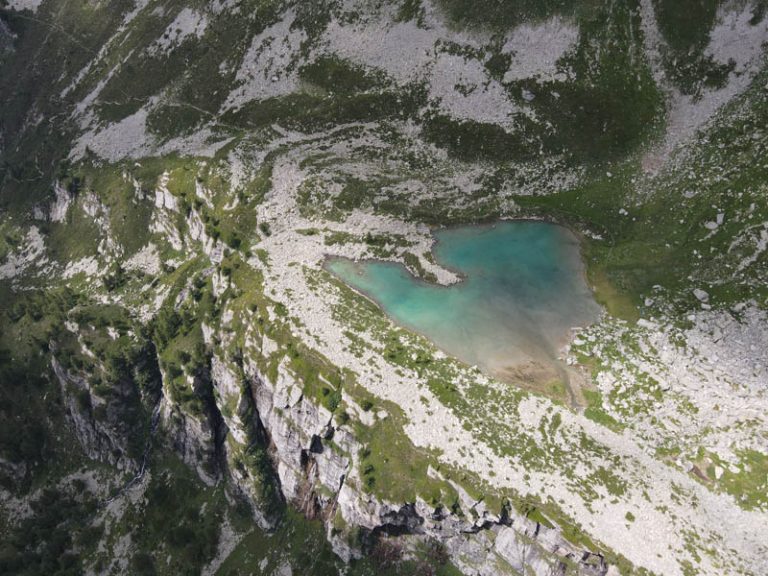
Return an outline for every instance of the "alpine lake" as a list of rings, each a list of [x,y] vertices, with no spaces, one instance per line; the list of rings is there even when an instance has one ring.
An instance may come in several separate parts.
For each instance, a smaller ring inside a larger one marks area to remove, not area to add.
[[[446,286],[425,281],[413,275],[401,264],[375,260],[354,261],[341,258],[328,259],[326,267],[339,278],[374,301],[397,323],[427,337],[445,352],[470,365],[475,365],[492,377],[516,383],[532,389],[568,383],[567,367],[558,360],[559,351],[568,341],[573,328],[586,326],[598,319],[601,311],[587,283],[578,238],[566,227],[538,221],[504,221],[493,224],[468,226],[437,230],[434,251],[436,262],[460,275],[462,281]]]

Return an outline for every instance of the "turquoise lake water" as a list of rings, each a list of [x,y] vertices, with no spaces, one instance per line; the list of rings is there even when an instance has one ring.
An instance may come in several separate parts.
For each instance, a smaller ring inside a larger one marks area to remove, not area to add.
[[[500,375],[526,363],[551,366],[560,347],[566,342],[572,327],[587,325],[597,319],[600,311],[585,280],[578,240],[568,229],[555,225],[541,222],[520,221],[438,230],[435,254],[438,263],[461,274],[464,280],[451,286],[434,285],[414,277],[402,265],[380,261],[329,260],[327,268],[351,286],[366,294],[381,306],[393,320],[430,338],[439,348],[469,364],[478,366],[495,375]]]

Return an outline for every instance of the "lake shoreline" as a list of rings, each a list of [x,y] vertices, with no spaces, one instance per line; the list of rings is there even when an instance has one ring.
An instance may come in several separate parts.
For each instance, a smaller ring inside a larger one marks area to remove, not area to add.
[[[382,310],[394,323],[429,339],[437,348],[471,366],[480,366],[486,374],[497,378],[500,373],[513,372],[530,361],[558,372],[568,383],[559,360],[564,347],[572,340],[574,328],[583,327],[598,321],[603,313],[587,280],[580,238],[568,227],[536,219],[516,220],[506,219],[477,225],[446,227],[433,230],[435,241],[433,252],[436,264],[460,275],[465,281],[447,285],[430,282],[416,275],[400,261],[369,258],[356,260],[330,256],[323,261],[323,268]],[[555,380],[550,370],[535,370],[539,373],[549,372],[548,379]]]

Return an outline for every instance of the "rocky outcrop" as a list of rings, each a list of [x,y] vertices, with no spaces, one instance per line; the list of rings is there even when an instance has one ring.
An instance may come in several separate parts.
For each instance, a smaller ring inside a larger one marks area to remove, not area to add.
[[[276,506],[282,499],[267,453],[270,440],[254,402],[250,382],[241,376],[239,366],[233,365],[214,355],[211,362],[214,396],[219,407],[226,430],[227,435],[223,446],[226,469],[233,486],[253,503],[253,513],[255,521],[264,529],[273,528],[278,520]]]
[[[68,372],[52,354],[51,365],[60,385],[62,397],[75,434],[86,455],[92,459],[109,464],[122,471],[137,472],[141,466],[138,458],[131,456],[131,434],[137,431],[128,426],[117,411],[111,409],[107,403],[92,392],[90,384],[84,377]],[[95,417],[97,409],[103,414],[100,418]],[[128,385],[121,382],[118,387]]]
[[[437,509],[421,500],[414,503],[394,504],[379,501],[371,497],[364,497],[349,486],[344,486],[338,496],[338,507],[347,524],[367,529],[369,543],[381,534],[390,535],[414,534],[421,536],[424,540],[440,542],[453,560],[465,574],[484,576],[496,576],[501,573],[499,566],[505,563],[511,568],[511,573],[527,573],[531,571],[538,575],[558,574],[559,567],[566,564],[579,566],[579,573],[594,576],[610,574],[610,568],[601,556],[576,548],[565,540],[557,529],[548,528],[507,508],[497,515],[484,510],[478,511],[478,503],[470,501],[465,493],[462,497],[463,508],[477,511],[477,518],[471,519],[451,513],[441,507]],[[343,558],[359,557],[361,551],[353,549],[345,538],[331,535],[334,548]]]
[[[301,384],[290,377],[287,370],[279,370],[276,382],[270,382],[251,361],[239,359],[236,367],[214,357],[212,364],[213,385],[219,407],[236,402],[237,410],[222,409],[229,437],[227,442],[229,474],[235,484],[258,505],[264,493],[253,489],[254,479],[247,469],[233,467],[233,455],[238,445],[256,442],[267,448],[277,473],[280,496],[307,515],[324,521],[334,550],[345,560],[359,557],[381,537],[404,536],[441,543],[454,562],[467,574],[496,576],[503,565],[507,565],[510,573],[529,571],[541,576],[558,573],[566,564],[579,567],[579,573],[595,576],[610,574],[611,570],[602,557],[577,548],[565,540],[557,529],[550,529],[507,508],[495,515],[463,493],[463,509],[475,511],[472,518],[456,515],[444,509],[437,509],[420,500],[416,502],[388,503],[361,491],[346,479],[354,473],[354,459],[362,447],[347,430],[334,426],[331,413],[302,395]],[[346,527],[354,527],[357,538],[352,538],[349,530],[339,530],[334,521],[338,515]],[[257,514],[261,525],[270,525],[270,518]]]
[[[8,26],[4,19],[0,19],[0,57],[4,56],[7,53],[13,52],[14,48],[13,44],[15,39],[15,36]],[[2,148],[0,145],[0,151]]]
[[[28,473],[28,464],[25,462],[14,462],[1,457],[0,458],[0,478],[6,479],[13,484],[19,484]]]
[[[192,377],[192,386],[195,392],[202,400],[202,410],[198,412],[175,404],[168,394],[164,394],[161,401],[160,418],[169,445],[182,459],[186,464],[195,470],[200,478],[208,485],[213,485],[221,478],[223,445],[226,429],[217,407],[210,394],[211,380],[207,369]]]
[[[176,198],[168,189],[169,175],[167,171],[161,175],[156,189],[155,190],[155,206],[158,208],[165,208],[174,211],[178,211],[178,204]]]
[[[191,209],[186,217],[186,221],[188,232],[188,240],[194,242],[200,242],[204,254],[214,263],[219,263],[223,260],[224,250],[224,246],[222,242],[208,235],[205,225],[199,213],[195,209]]]
[[[57,181],[54,186],[55,198],[50,205],[49,216],[50,221],[55,222],[63,222],[66,218],[70,206],[74,198],[74,194],[72,193],[59,182]]]

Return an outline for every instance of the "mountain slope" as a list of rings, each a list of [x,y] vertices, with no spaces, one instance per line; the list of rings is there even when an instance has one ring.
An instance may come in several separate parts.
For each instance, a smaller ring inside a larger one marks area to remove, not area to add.
[[[1,388],[2,570],[11,573],[199,573],[335,573],[349,560],[355,573],[713,574],[764,574],[768,525],[767,384],[768,116],[765,2],[634,0],[611,2],[322,1],[16,2],[0,10],[0,198]],[[580,235],[590,283],[607,312],[596,325],[578,330],[562,353],[577,400],[570,404],[563,383],[549,391],[539,382],[501,383],[443,354],[428,340],[393,324],[380,309],[323,269],[331,256],[394,260],[429,282],[451,283],[456,275],[434,263],[432,228],[501,218],[543,218],[569,226]]]

